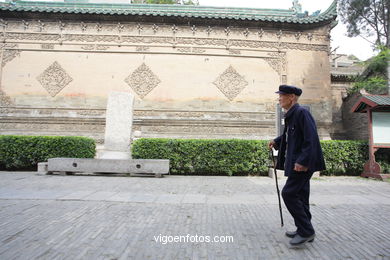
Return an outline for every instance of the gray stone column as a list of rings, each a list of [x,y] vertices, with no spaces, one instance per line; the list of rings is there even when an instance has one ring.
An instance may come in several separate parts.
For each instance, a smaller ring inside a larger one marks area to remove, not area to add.
[[[108,99],[106,114],[106,123],[105,134],[104,149],[99,158],[102,159],[131,159],[130,146],[133,116],[133,107],[134,97],[131,93],[121,92],[111,92]]]

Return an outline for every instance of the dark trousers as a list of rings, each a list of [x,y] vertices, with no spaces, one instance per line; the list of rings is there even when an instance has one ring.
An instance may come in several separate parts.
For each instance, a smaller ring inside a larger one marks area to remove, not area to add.
[[[294,172],[289,175],[285,185],[282,191],[282,196],[286,206],[293,218],[297,228],[297,232],[300,236],[307,237],[313,235],[315,232],[311,222],[312,215],[311,217],[309,202],[310,190],[310,179],[313,173],[301,172]]]

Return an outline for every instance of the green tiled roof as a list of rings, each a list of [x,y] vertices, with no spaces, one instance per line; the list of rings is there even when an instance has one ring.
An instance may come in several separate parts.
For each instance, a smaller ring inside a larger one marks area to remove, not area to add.
[[[380,106],[389,105],[390,105],[390,96],[386,95],[365,95],[364,97],[369,100]]]
[[[366,112],[367,108],[387,107],[390,107],[390,96],[388,95],[363,95],[360,99],[354,106],[352,109],[352,112]]]
[[[16,12],[34,12],[84,14],[129,15],[151,16],[174,17],[199,18],[206,19],[219,19],[242,20],[253,21],[276,22],[299,24],[309,24],[323,22],[331,22],[337,17],[337,1],[335,0],[325,12],[315,15],[309,16],[304,14],[296,13],[292,10],[276,9],[243,8],[227,7],[196,6],[186,5],[171,5],[149,4],[103,4],[81,3],[76,1],[72,2],[49,2],[27,1],[5,2],[0,3],[0,10]]]

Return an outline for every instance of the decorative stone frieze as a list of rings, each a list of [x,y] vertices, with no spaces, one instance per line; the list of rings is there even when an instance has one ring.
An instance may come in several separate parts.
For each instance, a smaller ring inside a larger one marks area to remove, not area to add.
[[[51,65],[41,74],[37,77],[37,79],[46,90],[52,97],[54,97],[65,87],[73,80],[68,74],[60,65],[56,60],[52,65]]]
[[[280,40],[283,34],[282,30],[279,30],[276,34],[277,38]]]
[[[46,24],[40,20],[38,20],[38,27],[40,32],[44,31]]]
[[[267,54],[271,57],[269,58],[267,57],[263,59],[274,69],[275,73],[276,72],[280,75],[284,74],[286,71],[287,67],[286,54],[283,52],[271,52]]]
[[[208,26],[206,30],[207,35],[210,36],[210,35],[213,30],[211,26]]]
[[[248,37],[250,33],[249,29],[247,28],[243,31],[243,35],[246,37]]]
[[[27,30],[29,27],[30,23],[25,21],[26,20],[22,20],[24,30]]]
[[[1,52],[1,48],[3,50],[3,54],[2,67],[4,67],[7,63],[11,61],[16,57],[20,56],[21,51],[18,49],[18,45],[16,44],[2,44],[0,50]]]
[[[125,82],[136,92],[138,96],[142,99],[154,89],[161,82],[160,80],[144,62],[142,65],[137,68],[134,72],[125,79]]]
[[[224,29],[224,31],[227,37],[228,36],[229,36],[231,32],[230,27],[228,27]]]
[[[137,27],[138,32],[140,35],[143,30],[143,28],[141,24],[138,24]]]
[[[205,53],[206,51],[206,50],[198,48],[186,47],[182,47],[184,48],[177,48],[176,50],[182,53],[193,53],[198,54]]]
[[[59,30],[62,31],[65,29],[66,25],[67,24],[61,21],[59,21],[58,24]]]
[[[95,50],[95,45],[93,44],[87,44],[89,45],[85,45],[81,46],[82,49],[87,50]]]
[[[257,33],[259,38],[262,38],[264,34],[264,30],[262,29],[260,29]]]
[[[101,23],[97,23],[95,27],[98,32],[100,32],[102,29],[103,28]]]
[[[197,28],[194,24],[191,28],[192,33],[194,36],[197,30]]]
[[[174,24],[171,29],[172,29],[173,34],[176,34],[178,32],[179,28]]]
[[[146,52],[150,51],[150,48],[145,46],[137,46],[136,49],[137,52]]]
[[[92,51],[93,50],[107,50],[111,47],[104,45],[91,44],[87,44],[80,47],[82,48],[80,49]]]
[[[24,33],[10,32],[6,34],[7,39],[21,41],[25,40],[34,41],[46,41],[81,42],[89,42],[94,43],[98,42],[131,44],[135,43],[150,44],[172,44],[174,40],[178,44],[185,44],[201,46],[213,46],[226,47],[226,39],[218,38],[175,37],[173,40],[172,37],[156,36],[136,36],[122,35],[120,38],[116,35],[71,34],[54,34],[42,33],[38,34],[30,33]],[[328,52],[328,44],[307,44],[303,43],[266,41],[251,40],[229,39],[229,46],[233,47],[252,48],[292,49],[293,50],[316,51],[324,51]],[[313,35],[307,37],[313,39]]]
[[[241,55],[241,51],[239,50],[229,49],[229,54],[234,55]]]
[[[241,76],[231,65],[213,82],[214,86],[215,84],[219,90],[231,101],[240,94],[243,89],[248,85],[248,83],[243,76]]]
[[[119,23],[117,25],[117,29],[120,34],[122,31],[124,31],[125,26],[123,24]]]
[[[155,35],[157,33],[159,29],[159,28],[160,27],[155,24],[153,24],[152,29]]]
[[[46,44],[41,44],[41,49],[49,50],[53,50],[54,48],[54,44],[48,43],[44,43]]]
[[[279,59],[269,58],[264,58],[266,62],[270,65],[273,70],[280,75],[281,71],[280,61]]]
[[[0,106],[3,107],[7,107],[13,105],[13,103],[10,97],[6,95],[6,93],[2,90],[0,88]],[[1,112],[6,112],[4,111],[0,111]]]
[[[60,20],[55,21],[51,20],[22,20],[18,21],[14,20],[5,20],[0,20],[0,24],[7,33],[14,33],[18,31],[31,32],[38,32],[55,33],[62,32],[67,33],[80,32],[84,34],[92,34],[98,32],[102,32],[108,34],[114,34],[123,33],[127,34],[131,32],[136,35],[137,34],[152,32],[155,34],[158,32],[165,34],[170,31],[174,33],[174,35],[180,37],[179,32],[184,35],[189,29],[195,36],[195,33],[203,34],[208,37],[211,36],[218,37],[217,35],[224,33],[228,36],[232,37],[239,38],[244,34],[247,39],[249,35],[258,35],[260,38],[264,36],[275,37],[280,40],[282,39],[295,39],[297,32],[295,31],[281,30],[277,31],[270,29],[245,28],[244,31],[230,27],[221,28],[208,26],[182,25],[181,26],[175,25],[171,26],[166,24],[130,23],[89,22],[64,22]],[[327,41],[330,34],[329,30],[325,31],[317,32],[299,32],[308,39],[310,45],[312,40],[321,41]]]

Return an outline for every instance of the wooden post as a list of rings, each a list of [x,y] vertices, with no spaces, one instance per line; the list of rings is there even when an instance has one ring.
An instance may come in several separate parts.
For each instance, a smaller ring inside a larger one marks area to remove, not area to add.
[[[381,168],[379,164],[375,161],[375,153],[378,149],[374,147],[373,133],[373,129],[372,110],[368,109],[367,113],[368,117],[368,123],[369,143],[369,159],[365,164],[363,173],[360,175],[363,177],[370,177],[374,178],[383,179],[381,173]]]

